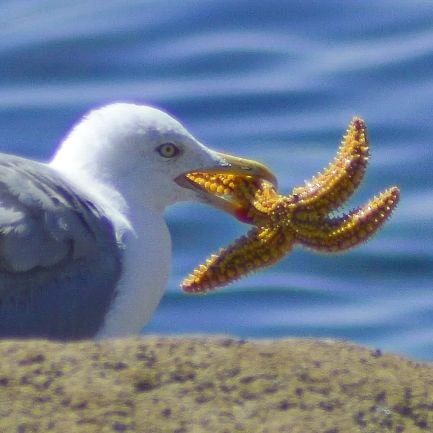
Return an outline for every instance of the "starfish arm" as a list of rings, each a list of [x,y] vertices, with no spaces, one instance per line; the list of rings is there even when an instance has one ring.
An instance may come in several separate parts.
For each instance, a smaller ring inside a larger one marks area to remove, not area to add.
[[[284,197],[277,193],[274,186],[269,181],[247,178],[236,178],[233,183],[235,186],[232,192],[232,196],[237,203],[241,212],[243,212],[243,220],[251,223],[257,226],[266,225],[268,224],[273,210]]]
[[[274,186],[268,181],[247,176],[195,172],[187,173],[187,178],[209,193],[217,194],[235,203],[237,218],[244,222],[257,225],[267,219],[267,215],[275,206],[279,197]]]
[[[353,193],[359,185],[364,175],[368,160],[368,143],[367,139],[366,126],[363,120],[358,117],[354,117],[351,122],[343,139],[338,152],[333,162],[323,171],[307,182],[301,187],[294,188],[292,192],[292,197],[297,200],[297,211],[301,217],[317,219],[342,205]]]
[[[399,199],[399,189],[396,187],[391,187],[369,201],[361,208],[353,210],[344,216],[335,218],[326,218],[316,224],[310,224],[293,222],[294,226],[293,230],[296,240],[305,246],[317,250],[327,252],[336,252],[345,250],[355,246],[369,239],[385,222],[391,215],[398,203]]]
[[[236,175],[228,174],[220,174],[201,172],[191,172],[186,174],[187,178],[191,181],[195,183],[205,190],[211,193],[217,193],[221,195],[229,195],[234,194],[237,188],[244,183],[245,179],[251,178],[247,176],[244,177]],[[244,200],[247,200],[246,196]]]
[[[217,253],[210,256],[205,263],[199,266],[182,282],[181,286],[184,291],[192,293],[199,293],[208,291],[220,286],[225,285],[245,275],[262,267],[269,266],[277,261],[291,250],[293,243],[293,238],[285,232],[278,229],[269,227],[255,227],[249,231],[247,235],[240,238],[228,247],[220,249]]]

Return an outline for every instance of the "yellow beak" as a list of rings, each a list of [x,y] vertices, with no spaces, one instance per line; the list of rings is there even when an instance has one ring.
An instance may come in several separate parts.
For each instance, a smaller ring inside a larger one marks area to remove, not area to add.
[[[250,176],[268,181],[277,188],[277,181],[276,176],[272,173],[270,169],[263,164],[257,161],[217,152],[214,152],[216,161],[215,165],[194,170],[193,172],[234,175]],[[175,180],[181,186],[196,191],[201,200],[211,205],[221,209],[230,214],[243,222],[250,223],[250,221],[244,218],[244,214],[242,211],[241,205],[234,200],[229,200],[226,198],[202,189],[199,185],[192,181],[186,176],[189,173],[184,173]]]
[[[269,181],[271,183],[276,187],[278,186],[278,182],[276,176],[272,173],[270,169],[263,164],[257,161],[231,155],[219,152],[215,152],[221,161],[219,165],[201,170],[198,171],[202,172],[215,173],[224,173],[236,175],[244,175],[251,176]]]

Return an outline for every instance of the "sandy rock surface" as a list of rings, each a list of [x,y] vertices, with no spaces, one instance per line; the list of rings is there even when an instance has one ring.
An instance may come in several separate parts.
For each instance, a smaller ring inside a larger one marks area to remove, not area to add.
[[[269,341],[245,341],[228,338],[207,337],[187,338],[136,337],[130,339],[62,344],[43,341],[0,341],[0,432],[26,433],[45,432],[92,433],[96,432],[203,433],[267,432],[320,433],[433,432],[433,364],[415,362],[398,356],[367,349],[350,343],[307,339],[289,339]]]

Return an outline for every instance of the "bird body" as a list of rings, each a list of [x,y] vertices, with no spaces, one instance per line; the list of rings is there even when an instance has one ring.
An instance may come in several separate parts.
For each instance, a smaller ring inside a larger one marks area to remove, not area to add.
[[[166,207],[178,201],[195,200],[206,202],[235,215],[236,206],[197,187],[188,181],[185,174],[191,171],[203,170],[245,173],[275,181],[271,172],[259,163],[218,153],[201,144],[177,121],[164,112],[151,107],[122,103],[116,103],[94,110],[75,126],[60,146],[51,162],[46,164],[0,153],[0,337],[43,337],[67,340],[95,337],[113,337],[138,333],[151,316],[163,294],[170,273],[171,242],[163,214]]]

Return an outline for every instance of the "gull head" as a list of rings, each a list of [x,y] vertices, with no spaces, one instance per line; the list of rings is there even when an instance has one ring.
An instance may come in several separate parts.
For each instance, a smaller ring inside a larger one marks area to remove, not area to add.
[[[267,167],[258,162],[221,153],[210,149],[193,137],[181,123],[166,113],[153,107],[124,103],[114,103],[92,111],[79,122],[62,143],[51,163],[55,168],[82,183],[90,182],[111,187],[120,193],[127,203],[145,203],[148,208],[157,211],[163,211],[166,206],[181,201],[193,200],[206,202],[235,215],[235,206],[223,198],[202,189],[185,176],[190,172],[204,171],[219,173],[251,175],[266,179],[275,184],[277,180]]]

